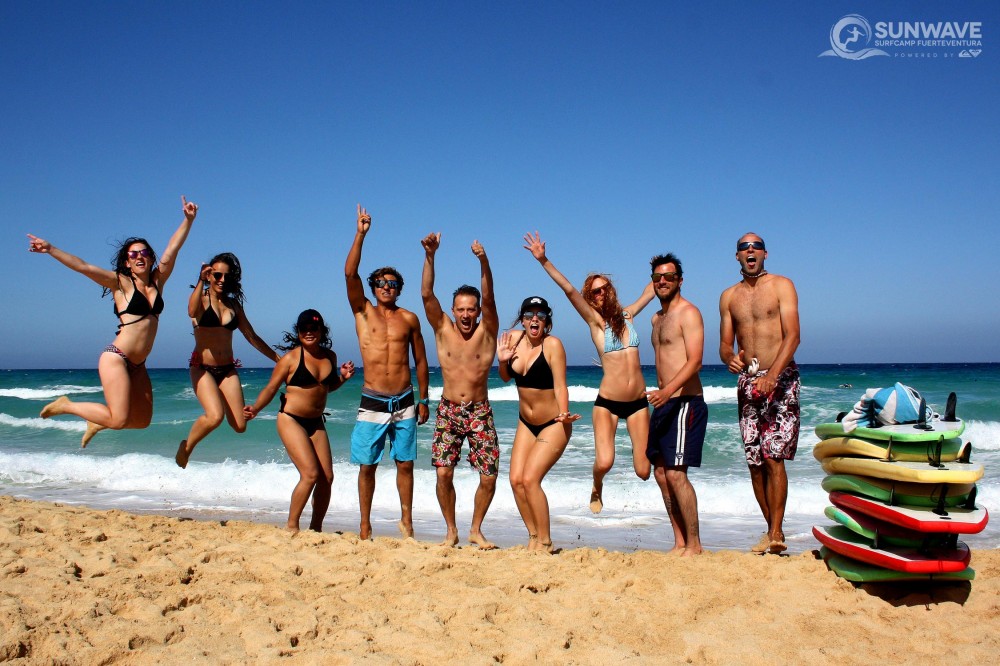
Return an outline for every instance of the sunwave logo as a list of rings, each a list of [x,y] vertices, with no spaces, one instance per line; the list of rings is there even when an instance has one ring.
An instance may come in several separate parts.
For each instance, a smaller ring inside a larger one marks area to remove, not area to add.
[[[874,48],[869,48],[873,33],[869,22],[862,16],[855,14],[850,14],[843,17],[831,28],[830,37],[831,49],[821,53],[818,57],[833,56],[851,60],[860,60],[875,56],[889,56],[887,52]]]

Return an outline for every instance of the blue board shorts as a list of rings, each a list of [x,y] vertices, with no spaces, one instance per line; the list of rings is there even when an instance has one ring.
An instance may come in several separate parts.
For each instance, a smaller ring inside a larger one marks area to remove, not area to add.
[[[391,446],[391,457],[398,462],[414,461],[416,457],[416,428],[417,424],[414,394],[411,386],[398,395],[389,395],[363,387],[357,419],[351,438],[351,463],[363,465],[376,465],[382,460],[387,438]]]
[[[647,456],[652,463],[670,467],[700,467],[708,417],[707,406],[702,395],[673,397],[666,403],[653,411],[650,422],[647,451]]]

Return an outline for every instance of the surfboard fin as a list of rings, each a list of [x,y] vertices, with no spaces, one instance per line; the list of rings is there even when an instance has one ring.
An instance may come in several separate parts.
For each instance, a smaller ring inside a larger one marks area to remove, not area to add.
[[[963,507],[971,510],[976,508],[975,502],[978,492],[978,486],[974,485],[972,491],[970,492],[966,501],[963,505]]]
[[[971,442],[966,442],[965,446],[963,447],[962,452],[957,462],[968,464],[971,462],[971,458],[972,446]]]
[[[941,462],[942,449],[944,440],[943,436],[939,436],[938,440],[934,443],[929,443],[930,450],[928,453],[928,462],[930,466],[937,468],[942,468],[943,466]]]
[[[957,400],[957,396],[955,392],[951,392],[947,399],[944,417],[940,420],[947,422],[953,422],[957,421],[956,414]]]

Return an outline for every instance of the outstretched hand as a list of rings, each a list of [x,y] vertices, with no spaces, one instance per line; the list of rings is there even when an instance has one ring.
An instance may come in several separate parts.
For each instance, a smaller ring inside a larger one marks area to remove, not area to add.
[[[526,244],[522,247],[529,250],[536,260],[542,261],[546,258],[545,251],[545,243],[540,238],[539,232],[535,231],[534,236],[529,232],[523,238]]]
[[[357,206],[357,232],[362,235],[366,235],[369,230],[371,225],[371,218],[366,209],[362,207],[359,202]]]
[[[181,195],[182,209],[184,215],[187,221],[193,222],[198,212],[198,205],[193,202],[188,202],[183,194]]]
[[[435,233],[432,232],[420,241],[427,255],[433,256],[440,246],[441,232]]]
[[[49,242],[27,233],[29,240],[29,252],[38,253],[50,253],[52,245]]]
[[[477,258],[482,259],[486,257],[486,252],[482,244],[478,240],[474,240],[472,244],[471,249],[473,253]]]
[[[351,378],[355,373],[355,366],[353,361],[348,361],[340,365],[340,375],[344,383]]]
[[[561,412],[553,419],[557,422],[562,423],[571,423],[581,418],[581,414],[573,414],[569,412]]]
[[[497,338],[497,354],[498,362],[502,364],[510,361],[515,355],[516,342],[512,331],[505,331]]]

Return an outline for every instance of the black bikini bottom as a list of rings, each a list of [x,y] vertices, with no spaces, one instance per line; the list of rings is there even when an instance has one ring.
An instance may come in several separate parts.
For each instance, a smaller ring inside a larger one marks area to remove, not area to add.
[[[536,425],[529,423],[519,412],[519,421],[524,424],[531,433],[536,437],[546,428],[551,425],[557,423],[556,419],[551,419],[545,423]]]

